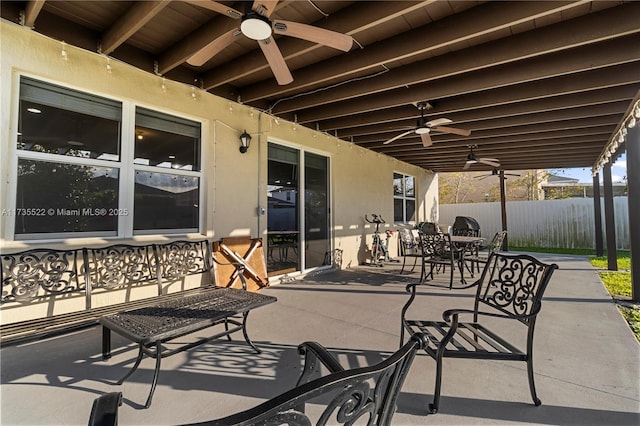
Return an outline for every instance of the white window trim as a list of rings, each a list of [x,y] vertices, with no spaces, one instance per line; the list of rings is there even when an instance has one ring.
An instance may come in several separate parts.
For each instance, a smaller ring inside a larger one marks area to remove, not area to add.
[[[403,201],[403,219],[401,223],[406,224],[414,224],[417,222],[414,220],[407,220],[406,201],[410,200],[414,201],[414,205],[417,209],[416,185],[416,177],[412,175],[407,174],[403,172],[393,171],[392,176],[392,181],[395,180],[395,175],[402,175],[402,190],[403,194],[399,195],[393,194],[393,200],[398,199]],[[412,178],[414,183],[414,196],[406,196],[406,189],[405,184],[407,176],[408,177]],[[417,211],[414,210],[413,214],[417,214]],[[395,206],[394,208],[394,220],[395,218]]]

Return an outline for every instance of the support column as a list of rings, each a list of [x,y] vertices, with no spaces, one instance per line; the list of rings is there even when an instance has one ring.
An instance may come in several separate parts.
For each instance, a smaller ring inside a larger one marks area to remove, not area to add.
[[[603,256],[604,251],[603,246],[602,218],[601,199],[600,192],[599,173],[598,171],[593,178],[593,191],[594,213],[595,241],[596,256],[600,257]]]
[[[611,170],[611,164],[607,163],[603,168],[604,201],[606,236],[607,259],[608,263],[608,270],[614,271],[618,271],[617,264],[616,239],[613,194]]]
[[[640,123],[637,123],[634,127],[629,129],[626,137],[627,171],[628,193],[628,213],[630,240],[631,273],[632,287],[632,300],[636,302],[640,302],[640,213],[640,176]]]
[[[505,179],[504,170],[500,170],[499,174],[500,186],[501,211],[502,226],[502,230],[507,231],[507,221],[506,202]],[[502,250],[507,252],[509,248],[508,242],[508,232],[503,241]]]

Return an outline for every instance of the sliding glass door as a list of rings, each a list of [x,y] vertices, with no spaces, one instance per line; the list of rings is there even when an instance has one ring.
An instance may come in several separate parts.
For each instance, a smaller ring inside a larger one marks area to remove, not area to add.
[[[329,187],[328,158],[317,154],[305,153],[305,217],[305,235],[305,268],[319,267],[324,264],[326,255],[331,247],[329,228]]]
[[[268,150],[268,176],[267,195],[268,199],[267,220],[267,271],[270,276],[282,275],[323,265],[325,257],[331,246],[329,219],[329,158],[317,154],[307,153],[297,149],[270,143]]]

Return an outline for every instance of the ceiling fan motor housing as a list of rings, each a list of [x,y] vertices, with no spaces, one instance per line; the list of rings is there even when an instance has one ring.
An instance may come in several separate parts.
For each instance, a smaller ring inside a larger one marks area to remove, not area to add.
[[[240,28],[242,33],[247,37],[254,40],[265,40],[272,36],[272,26],[270,20],[256,12],[250,11],[243,16]]]

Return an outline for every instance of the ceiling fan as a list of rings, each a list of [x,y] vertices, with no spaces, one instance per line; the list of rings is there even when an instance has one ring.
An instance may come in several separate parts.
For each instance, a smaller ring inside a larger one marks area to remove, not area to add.
[[[477,145],[469,145],[468,147],[470,151],[467,157],[463,170],[468,169],[472,164],[480,163],[488,165],[496,168],[500,166],[499,160],[494,158],[477,158],[474,153],[474,148],[477,148]]]
[[[257,41],[278,83],[284,85],[291,83],[293,78],[277,45],[273,36],[275,34],[284,35],[294,37],[330,47],[343,51],[349,51],[353,43],[353,38],[348,35],[309,25],[290,21],[269,19],[279,0],[258,0],[247,2],[246,12],[242,13],[221,3],[211,0],[181,0],[241,21],[240,26],[226,32],[212,41],[188,59],[187,63],[194,66],[201,66],[232,43],[241,35]]]
[[[441,118],[429,121],[425,121],[424,111],[432,106],[427,102],[418,102],[416,105],[421,112],[421,116],[418,120],[415,128],[400,134],[382,143],[385,145],[412,133],[420,135],[424,147],[428,147],[432,145],[433,142],[430,136],[431,130],[464,136],[468,136],[472,133],[468,130],[441,126],[452,122],[452,120],[445,118]]]
[[[479,175],[473,177],[479,180],[482,180],[488,177],[492,176],[496,176],[500,173],[498,169],[494,167],[491,172],[490,174]],[[503,173],[504,176],[512,176],[519,177],[520,175],[521,174],[507,173]]]

